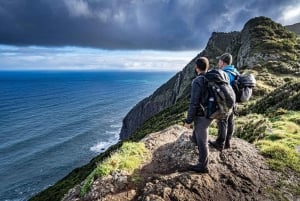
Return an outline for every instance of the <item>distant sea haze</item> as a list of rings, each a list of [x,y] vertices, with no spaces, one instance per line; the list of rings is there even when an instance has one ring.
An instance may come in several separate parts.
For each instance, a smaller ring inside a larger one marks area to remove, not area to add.
[[[46,188],[65,176],[75,168],[85,164],[98,154],[102,152],[109,146],[117,142],[119,138],[119,132],[122,125],[122,120],[128,111],[138,102],[152,93],[157,88],[171,77],[175,73],[165,72],[86,72],[30,71],[25,72],[18,71],[14,72],[2,71],[0,77],[0,200],[13,201],[21,201],[26,200],[41,190]]]

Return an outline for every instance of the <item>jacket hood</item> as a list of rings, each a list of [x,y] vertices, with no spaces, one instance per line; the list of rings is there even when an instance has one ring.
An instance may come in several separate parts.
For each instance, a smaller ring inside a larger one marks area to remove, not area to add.
[[[238,73],[237,69],[233,66],[235,65],[228,65],[223,68],[224,71],[227,70]]]

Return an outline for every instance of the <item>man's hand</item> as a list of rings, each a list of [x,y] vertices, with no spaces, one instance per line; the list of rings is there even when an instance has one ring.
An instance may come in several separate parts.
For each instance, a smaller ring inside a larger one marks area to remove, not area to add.
[[[191,124],[185,123],[184,126],[185,127],[189,129],[191,129]]]

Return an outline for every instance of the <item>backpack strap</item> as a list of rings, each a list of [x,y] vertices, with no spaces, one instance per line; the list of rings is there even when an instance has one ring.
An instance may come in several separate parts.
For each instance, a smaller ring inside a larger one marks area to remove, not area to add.
[[[202,79],[203,81],[203,86],[206,87],[207,87],[208,83],[209,80],[204,76],[206,75],[201,74],[203,75],[198,75],[204,79]],[[206,107],[205,109],[204,104],[203,106],[201,102],[200,104],[200,108],[201,108],[203,113],[205,114],[206,112]],[[202,91],[204,92],[200,95],[204,96],[204,93],[208,93],[205,89],[205,91]]]

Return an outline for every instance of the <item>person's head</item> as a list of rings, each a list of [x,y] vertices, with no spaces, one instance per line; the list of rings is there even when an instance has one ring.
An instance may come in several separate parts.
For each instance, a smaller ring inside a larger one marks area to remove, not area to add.
[[[218,64],[219,68],[222,68],[228,65],[231,65],[232,63],[232,55],[228,53],[226,53],[222,54],[223,55],[217,57],[218,61],[219,59]]]
[[[207,71],[209,67],[209,62],[207,58],[205,57],[201,57],[196,60],[195,70],[197,74],[197,75],[201,73],[202,72],[207,72]]]

